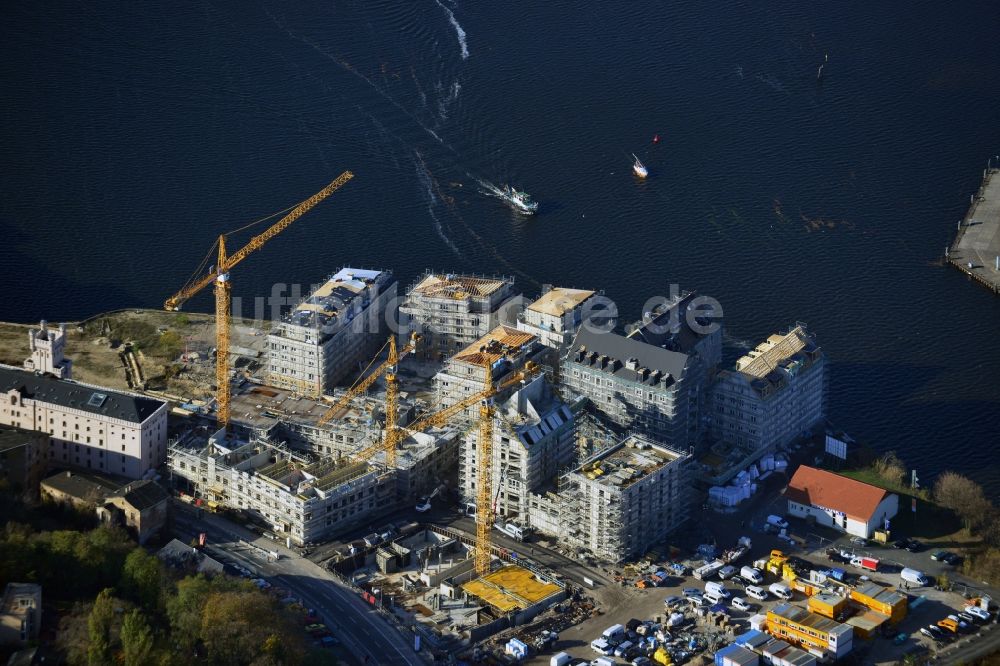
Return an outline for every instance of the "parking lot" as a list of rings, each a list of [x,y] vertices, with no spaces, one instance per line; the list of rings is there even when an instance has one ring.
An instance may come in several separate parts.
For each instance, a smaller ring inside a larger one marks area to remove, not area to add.
[[[854,655],[861,663],[895,664],[905,652],[915,651],[950,659],[956,651],[1000,641],[994,614],[987,623],[974,617],[955,633],[943,628],[940,638],[924,636],[920,630],[961,612],[968,603],[967,597],[988,592],[982,584],[966,580],[954,565],[936,561],[931,556],[944,548],[921,542],[910,550],[868,542],[852,542],[852,537],[790,519],[789,539],[763,530],[768,514],[783,514],[784,500],[779,494],[762,497],[741,512],[723,515],[707,510],[681,546],[684,556],[678,559],[692,569],[704,563],[694,554],[698,544],[714,543],[722,547],[732,546],[741,534],[750,537],[754,543],[750,552],[736,563],[737,569],[769,554],[773,548],[801,558],[817,568],[842,567],[850,578],[867,577],[870,581],[895,588],[908,595],[908,612],[906,618],[877,638],[854,640]],[[672,577],[667,586],[639,589],[629,580],[621,588],[622,601],[601,614],[563,632],[553,649],[526,662],[546,665],[552,653],[565,651],[577,659],[591,660],[599,656],[590,646],[609,625],[628,624],[630,620],[665,622],[671,613],[663,606],[666,597],[684,597],[684,587],[704,590],[706,581],[696,580],[690,573],[682,578]],[[725,609],[731,619],[725,629],[697,617],[695,607],[684,599],[675,608],[685,614],[684,624],[670,631],[674,637],[683,636],[685,645],[692,636],[699,646],[694,652],[711,656],[717,648],[749,628],[748,619],[756,613],[764,613],[781,601],[770,595],[766,602],[749,598],[741,585],[715,578],[731,593]],[[878,558],[878,571],[871,572],[842,561],[831,561],[828,549],[843,551],[843,555]],[[928,585],[908,584],[899,575],[903,568],[917,569],[929,577]],[[731,607],[733,597],[741,597],[752,605],[749,611]],[[935,588],[935,581],[944,574],[954,591]],[[796,590],[791,603],[805,608],[807,598]],[[780,579],[772,574],[765,574],[764,588]],[[650,563],[651,569],[669,564],[667,560]],[[618,657],[616,663],[631,663]]]

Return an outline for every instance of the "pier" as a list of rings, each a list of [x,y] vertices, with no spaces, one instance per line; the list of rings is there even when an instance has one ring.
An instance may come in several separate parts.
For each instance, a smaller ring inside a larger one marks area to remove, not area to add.
[[[965,217],[960,221],[957,235],[953,243],[946,251],[946,258],[951,264],[988,288],[996,294],[1000,294],[1000,207],[1000,178],[996,177],[1000,169],[995,167],[986,170],[982,184],[972,199],[970,207]]]

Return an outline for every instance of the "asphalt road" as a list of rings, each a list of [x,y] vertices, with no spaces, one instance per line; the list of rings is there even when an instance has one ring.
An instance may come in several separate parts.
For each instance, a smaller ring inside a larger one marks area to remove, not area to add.
[[[292,551],[252,533],[240,526],[220,517],[206,513],[200,517],[182,509],[174,511],[174,532],[186,542],[201,532],[206,532],[209,553],[220,560],[242,564],[273,584],[286,589],[315,611],[354,657],[361,662],[407,666],[423,666],[426,662],[413,651],[412,637],[407,636],[383,619],[373,607],[365,602],[350,588],[320,567]],[[246,543],[271,551],[277,550],[281,556],[277,561],[267,561],[266,556]]]

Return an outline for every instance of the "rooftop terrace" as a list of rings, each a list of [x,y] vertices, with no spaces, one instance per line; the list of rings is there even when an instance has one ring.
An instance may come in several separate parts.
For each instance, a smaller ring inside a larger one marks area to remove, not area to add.
[[[594,295],[596,291],[555,287],[527,306],[527,309],[544,314],[559,317],[579,306]]]
[[[632,435],[616,446],[593,456],[577,469],[576,473],[604,485],[625,488],[657,471],[661,468],[679,459],[685,454],[674,451],[639,435]]]

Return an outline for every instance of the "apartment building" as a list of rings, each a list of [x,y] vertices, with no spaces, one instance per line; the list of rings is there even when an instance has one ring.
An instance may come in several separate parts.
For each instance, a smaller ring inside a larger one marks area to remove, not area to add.
[[[629,327],[628,338],[688,356],[687,380],[689,441],[696,446],[708,430],[711,419],[709,391],[722,359],[722,345],[723,329],[713,299],[690,291],[675,296],[645,313],[643,319]]]
[[[712,434],[718,440],[736,445],[748,451],[764,452],[787,446],[823,423],[826,415],[825,356],[803,324],[798,324],[785,334],[774,334],[736,362],[735,369],[720,372],[712,389]]]
[[[443,369],[434,377],[439,410],[445,408],[482,391],[485,387],[486,363],[490,364],[493,382],[500,381],[510,373],[524,368],[529,361],[538,362],[549,349],[541,344],[537,336],[502,324],[495,328],[445,361]],[[474,419],[478,413],[478,405],[472,405],[464,413],[465,419]]]
[[[557,537],[568,546],[607,562],[616,562],[645,553],[654,544],[660,543],[690,518],[690,454],[663,445],[643,435],[633,434],[586,460],[573,471],[559,479],[558,489],[533,498],[529,514],[531,526]]]
[[[504,277],[496,278],[463,275],[427,273],[415,285],[411,286],[399,310],[401,335],[407,337],[414,332],[424,336],[418,354],[427,360],[444,360],[493,330],[500,324],[515,325],[516,312],[511,311],[518,303],[513,279]]]
[[[594,314],[603,311],[598,301],[599,293],[595,291],[557,287],[545,284],[542,295],[538,299],[526,306],[517,319],[517,329],[535,335],[541,343],[553,349],[563,350],[570,344],[584,321]]]
[[[165,461],[167,449],[167,403],[140,395],[93,386],[9,366],[0,366],[0,424],[45,433],[48,439],[46,455],[49,464],[72,466],[137,479]]]
[[[496,404],[492,431],[493,437],[491,466],[497,516],[520,519],[527,523],[532,493],[538,493],[553,485],[557,475],[568,470],[574,461],[575,447],[575,423],[570,408],[555,396],[543,376],[538,376],[511,394],[507,399]],[[464,439],[458,463],[458,475],[461,492],[465,503],[475,503],[478,483],[479,429],[472,429]]]
[[[386,322],[386,309],[395,302],[397,285],[391,272],[349,268],[345,267],[331,277],[281,319],[268,336],[268,355],[267,380],[270,385],[295,391],[309,397],[319,397],[373,356],[391,333]]]
[[[613,333],[602,333],[583,326],[562,361],[561,380],[566,387],[589,399],[593,406],[609,420],[622,428],[635,430],[678,450],[685,450],[696,442],[697,424],[691,424],[693,386],[698,384],[688,376],[692,373],[690,356]]]
[[[184,481],[192,494],[235,510],[246,512],[268,522],[277,535],[299,545],[325,540],[372,521],[440,485],[453,484],[458,445],[457,431],[446,429],[415,434],[401,443],[395,468],[386,468],[383,453],[366,462],[354,462],[349,459],[292,450],[284,444],[258,437],[249,442],[239,442],[219,431],[206,442],[194,438],[171,443],[169,465],[174,478]]]

